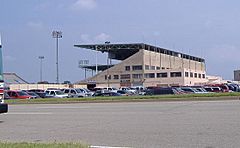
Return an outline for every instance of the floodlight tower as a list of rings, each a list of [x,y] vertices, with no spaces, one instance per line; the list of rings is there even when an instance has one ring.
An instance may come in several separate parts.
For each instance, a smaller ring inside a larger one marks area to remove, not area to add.
[[[58,45],[59,47],[58,43],[58,39],[61,38],[62,38],[62,32],[60,31],[53,31],[52,33],[52,37],[55,38],[56,38],[56,83],[59,83],[59,71],[58,62],[59,64],[58,59],[59,59],[58,56],[59,56],[58,49]]]
[[[42,82],[42,62],[44,58],[44,56],[40,56],[38,57],[40,60],[40,82]]]
[[[107,45],[110,44],[110,41],[106,41],[105,44],[106,45],[105,48],[108,49],[107,62],[107,86],[109,87],[110,86],[109,83],[110,76],[109,73],[109,56],[110,52],[109,54],[109,48],[107,48]]]

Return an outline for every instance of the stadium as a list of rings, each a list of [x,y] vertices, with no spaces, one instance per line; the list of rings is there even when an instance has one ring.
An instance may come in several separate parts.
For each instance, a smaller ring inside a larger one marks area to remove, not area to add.
[[[108,65],[99,65],[99,64],[88,66],[90,65],[83,66],[83,68],[90,69],[96,71],[96,75],[79,82],[81,84],[85,84],[89,87],[121,87],[128,86],[126,87],[141,86],[149,87],[152,86],[189,86],[205,84],[208,80],[206,78],[206,74],[205,59],[178,52],[142,43],[128,44],[111,44],[95,44],[73,45],[76,47],[85,49],[94,50],[97,52],[106,53],[108,54]],[[111,62],[112,59],[121,61],[114,65]]]

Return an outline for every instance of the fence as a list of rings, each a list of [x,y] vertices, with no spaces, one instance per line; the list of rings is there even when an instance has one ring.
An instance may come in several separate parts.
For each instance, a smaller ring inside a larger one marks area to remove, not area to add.
[[[49,88],[56,89],[72,88],[87,88],[87,86],[85,85],[66,84],[13,84],[9,85],[10,90],[25,90],[36,89],[40,89],[45,90]]]

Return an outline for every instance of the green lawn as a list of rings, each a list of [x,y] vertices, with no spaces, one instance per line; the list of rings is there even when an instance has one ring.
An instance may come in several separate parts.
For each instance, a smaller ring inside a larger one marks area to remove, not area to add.
[[[87,148],[90,146],[81,144],[75,143],[48,143],[50,144],[44,143],[16,143],[4,142],[0,142],[0,147],[3,148]]]
[[[5,100],[6,103],[11,104],[25,104],[44,103],[69,103],[88,102],[108,102],[127,101],[181,101],[204,100],[220,100],[233,99],[237,99],[240,97],[240,93],[238,92],[234,93],[218,93],[198,94],[194,94],[174,95],[162,95],[142,96],[127,96],[107,97],[94,97],[74,98],[49,98],[39,99],[23,100],[17,99]]]

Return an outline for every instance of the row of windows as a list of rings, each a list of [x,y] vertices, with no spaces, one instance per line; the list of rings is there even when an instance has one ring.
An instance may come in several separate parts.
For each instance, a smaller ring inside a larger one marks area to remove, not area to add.
[[[165,67],[153,66],[145,65],[145,70],[155,70],[166,69],[170,69]],[[132,66],[132,71],[143,70],[143,66],[141,65],[136,65]],[[131,67],[129,66],[125,66],[125,71],[130,71],[131,69]]]
[[[143,66],[141,65],[134,65],[133,67],[132,65],[132,70],[135,71],[139,70],[143,70]],[[131,71],[130,66],[125,66],[125,70],[128,71],[130,71],[130,69]]]
[[[185,77],[189,77],[194,78],[192,77],[197,78],[205,78],[206,77],[205,74],[196,73],[190,72],[185,72]]]
[[[146,73],[144,74],[144,78],[166,78],[168,77],[168,73],[167,72],[164,72],[160,73]],[[205,78],[205,74],[194,73],[190,72],[185,72],[185,77],[189,77],[189,76],[193,78],[193,77],[196,78]],[[182,77],[182,72],[170,72],[170,77]],[[132,74],[132,78],[135,79],[139,79],[143,78],[143,74]],[[130,79],[131,77],[131,75],[129,74],[122,74],[121,76],[120,74],[120,79]],[[113,79],[115,79],[115,80],[119,79],[119,75],[113,75]],[[108,79],[106,74],[105,76],[105,80],[110,79],[111,79],[111,75],[108,76]]]

